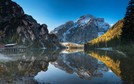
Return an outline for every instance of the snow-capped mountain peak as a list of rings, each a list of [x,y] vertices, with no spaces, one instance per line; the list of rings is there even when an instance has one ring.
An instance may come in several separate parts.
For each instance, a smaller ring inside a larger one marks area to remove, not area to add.
[[[87,23],[92,21],[95,17],[91,15],[87,14],[88,15],[81,16],[76,22],[76,23],[81,24],[87,24]]]
[[[51,32],[55,34],[56,34],[60,41],[63,42],[68,42],[81,43],[79,44],[85,43],[95,38],[97,38],[97,37],[102,35],[103,34],[109,29],[110,25],[104,21],[104,18],[98,18],[92,15],[88,14],[84,15],[79,18],[78,19],[76,22],[69,22],[68,24],[66,23],[56,28]]]

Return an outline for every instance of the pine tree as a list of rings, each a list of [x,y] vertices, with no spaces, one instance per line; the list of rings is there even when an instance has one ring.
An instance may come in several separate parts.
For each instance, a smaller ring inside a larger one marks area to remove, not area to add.
[[[123,42],[127,43],[131,43],[134,42],[134,0],[131,0],[128,5],[125,17],[124,18],[124,23],[122,31],[122,36],[121,37]]]

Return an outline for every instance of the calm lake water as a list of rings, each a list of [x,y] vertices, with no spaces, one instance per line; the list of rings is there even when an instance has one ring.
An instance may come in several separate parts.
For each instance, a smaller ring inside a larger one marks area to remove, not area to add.
[[[68,49],[69,53],[61,52],[62,51],[33,50],[35,51],[29,51],[21,53],[11,52],[1,52],[0,55],[0,84],[132,84],[134,81],[134,54],[132,53],[117,51],[119,50],[109,51],[101,50],[89,51],[85,53],[81,51],[77,52],[70,52],[76,50],[69,50]]]

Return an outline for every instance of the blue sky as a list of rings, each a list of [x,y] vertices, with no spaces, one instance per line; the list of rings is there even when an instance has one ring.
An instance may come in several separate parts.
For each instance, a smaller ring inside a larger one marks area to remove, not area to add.
[[[131,0],[11,0],[17,2],[24,10],[26,14],[32,15],[34,19],[36,19],[38,23],[44,23],[48,25],[48,29],[51,30],[60,25],[66,22],[71,20],[75,21],[81,16],[86,14],[90,14],[97,17],[105,18],[105,21],[109,23],[109,24],[113,24],[124,17],[128,3]]]

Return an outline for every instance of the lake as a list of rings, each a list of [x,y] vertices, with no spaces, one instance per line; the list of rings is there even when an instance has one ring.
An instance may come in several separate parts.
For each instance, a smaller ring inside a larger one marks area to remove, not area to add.
[[[58,50],[53,51],[47,50],[31,50],[33,51],[20,52],[22,53],[16,52],[1,52],[0,55],[0,84],[128,84],[132,84],[134,81],[134,60],[133,53],[124,52],[117,50],[93,50],[85,52],[81,50],[68,50],[64,51]]]

